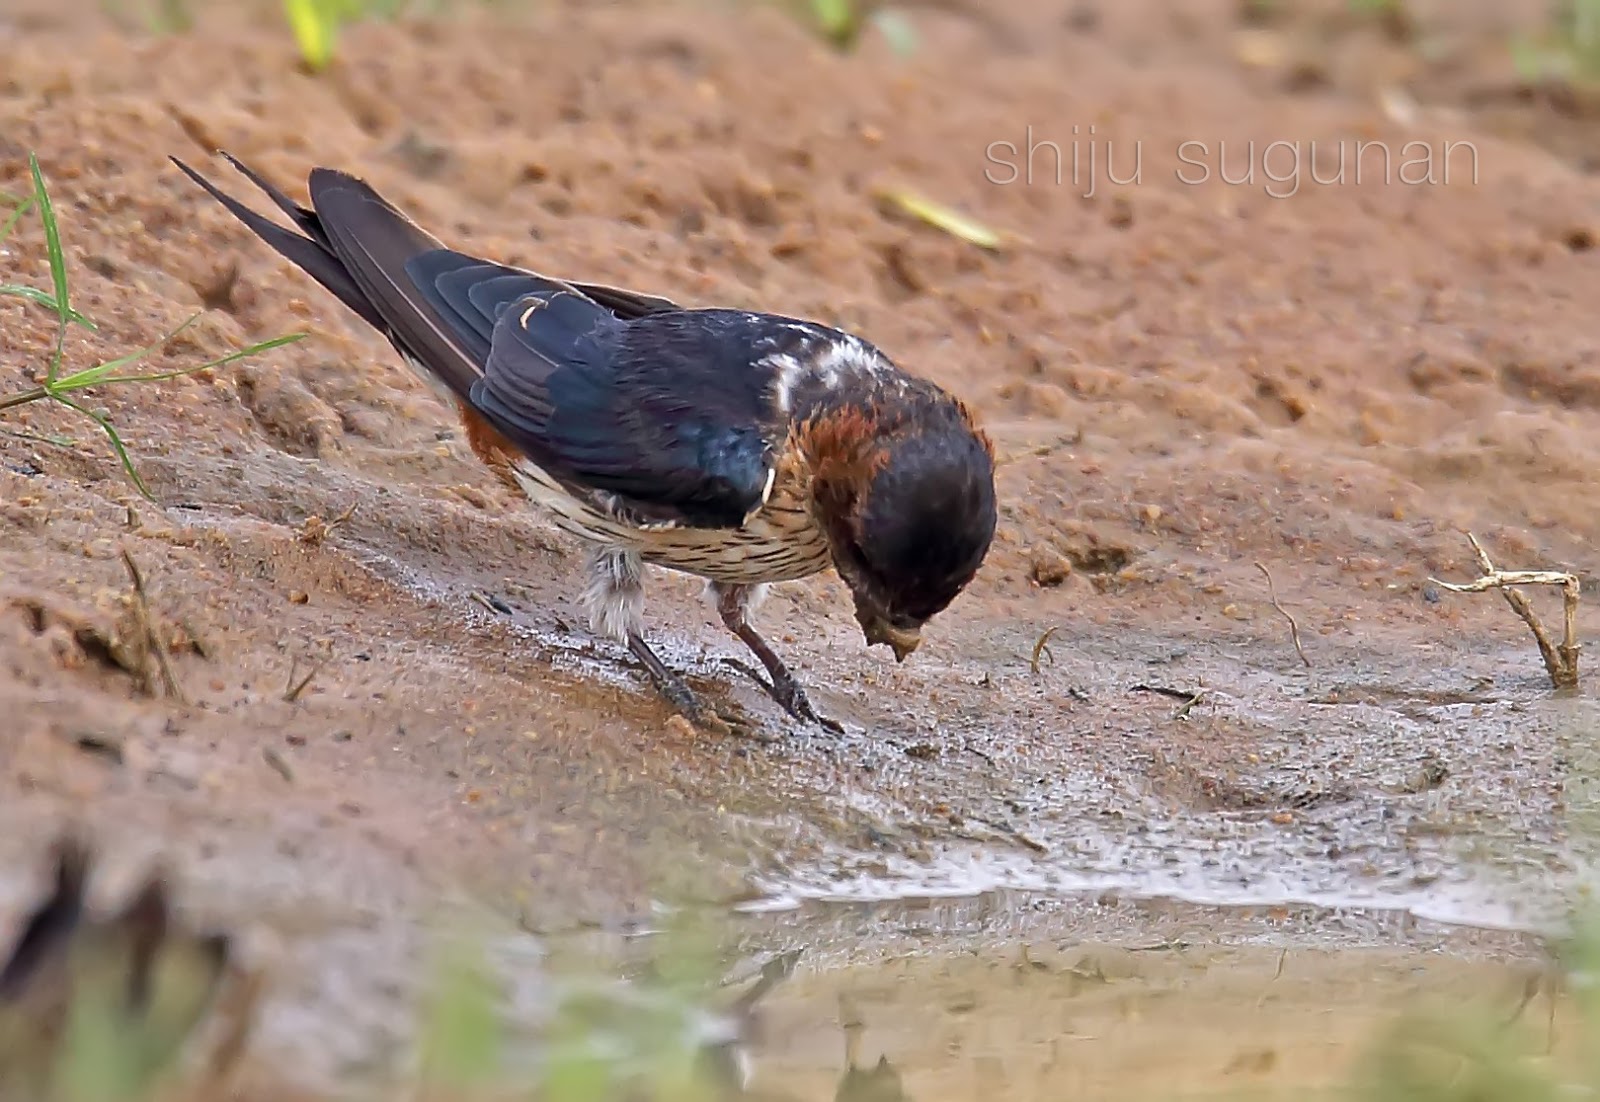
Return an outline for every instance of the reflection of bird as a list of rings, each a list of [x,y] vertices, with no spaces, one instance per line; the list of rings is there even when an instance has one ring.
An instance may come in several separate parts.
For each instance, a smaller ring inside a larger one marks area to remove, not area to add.
[[[849,1065],[836,1090],[835,1102],[905,1102],[907,1096],[904,1092],[899,1072],[889,1063],[887,1056],[881,1056],[878,1062],[871,1070],[864,1071],[853,1063]]]
[[[735,1000],[723,1017],[729,1031],[728,1037],[702,1045],[698,1059],[698,1068],[702,1081],[719,1092],[719,1097],[726,1099],[751,1098],[752,1050],[761,1040],[762,1026],[758,1004],[770,991],[792,974],[800,955],[799,949],[780,954],[764,965],[756,981]]]
[[[163,878],[152,875],[121,912],[104,919],[86,918],[83,898],[91,860],[83,842],[69,837],[57,844],[55,881],[51,895],[27,919],[0,971],[0,1097],[28,1102],[64,1097],[103,1096],[114,1090],[131,1097],[165,1071],[212,1004],[230,960],[229,938],[193,933],[173,926]],[[224,1074],[217,1061],[236,1057],[245,1022],[232,1023],[241,1031],[213,1051],[212,1070]]]
[[[930,382],[903,373],[873,345],[850,334],[802,320],[729,309],[685,309],[664,298],[545,276],[449,250],[356,178],[324,167],[309,173],[310,210],[233,161],[299,228],[296,234],[252,212],[178,161],[179,167],[266,242],[388,338],[405,360],[455,405],[477,456],[549,512],[557,526],[596,545],[586,600],[594,627],[627,646],[671,703],[692,719],[717,725],[681,678],[669,670],[643,638],[641,569],[646,562],[706,578],[722,622],[757,656],[771,677],[762,686],[795,717],[821,722],[800,684],[747,619],[769,583],[804,578],[833,566],[851,591],[866,644],[886,644],[901,662],[917,648],[922,627],[966,588],[988,551],[996,523],[992,447],[962,403]]]
[[[876,1065],[865,1071],[859,1065],[859,1053],[862,1034],[865,1027],[847,996],[840,996],[841,1026],[845,1034],[845,1070],[836,1089],[835,1102],[908,1102],[899,1073],[890,1063],[886,1055],[881,1055]]]

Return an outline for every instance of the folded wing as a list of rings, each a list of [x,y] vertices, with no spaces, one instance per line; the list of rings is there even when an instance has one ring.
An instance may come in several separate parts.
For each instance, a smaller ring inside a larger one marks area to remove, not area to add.
[[[772,484],[778,431],[771,418],[773,363],[762,351],[772,342],[760,316],[720,310],[684,310],[671,300],[598,284],[565,281],[447,249],[362,181],[338,170],[315,168],[309,176],[310,208],[301,207],[248,168],[228,158],[292,220],[299,234],[270,221],[225,194],[179,161],[179,167],[267,243],[326,288],[568,489],[637,522],[712,527],[735,527],[762,503]]]

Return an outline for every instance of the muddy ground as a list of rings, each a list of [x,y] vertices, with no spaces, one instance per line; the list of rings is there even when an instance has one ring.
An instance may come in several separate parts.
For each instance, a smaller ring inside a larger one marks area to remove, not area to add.
[[[112,856],[104,892],[159,855],[172,859],[194,912],[250,930],[273,963],[274,993],[255,1043],[260,1060],[312,1087],[386,1071],[402,1049],[426,926],[459,906],[500,925],[509,951],[573,931],[651,930],[660,899],[728,915],[747,955],[806,947],[767,1059],[822,1098],[838,1064],[835,995],[855,992],[876,1045],[906,1067],[915,1098],[965,1097],[1002,1070],[1016,1098],[1223,1086],[1324,1084],[1394,1002],[1437,981],[1480,988],[1472,960],[1514,958],[1589,866],[1581,825],[1596,708],[1589,692],[1553,695],[1527,631],[1498,598],[1441,591],[1477,575],[1467,530],[1504,566],[1594,573],[1600,486],[1600,186],[1588,172],[1593,122],[1583,101],[1520,85],[1505,45],[1540,5],[1423,5],[1411,40],[1315,4],[1248,27],[1233,3],[993,3],[992,20],[914,12],[921,48],[901,58],[878,36],[841,57],[782,15],[746,5],[538,4],[351,28],[332,72],[303,73],[271,9],[208,7],[190,32],[163,36],[119,29],[89,0],[12,0],[0,14],[0,190],[22,192],[32,149],[55,189],[77,305],[100,329],[69,333],[67,362],[80,367],[142,346],[204,309],[152,362],[174,368],[290,331],[309,339],[212,374],[97,393],[160,503],[141,500],[91,425],[40,405],[8,413],[0,440],[0,677],[0,909],[25,906],[56,823],[86,821]],[[747,713],[769,740],[694,735],[673,723],[625,654],[588,636],[576,606],[583,554],[478,467],[453,417],[368,331],[176,174],[170,153],[244,188],[208,151],[221,145],[300,195],[313,164],[355,170],[454,245],[566,275],[845,323],[975,404],[999,445],[1002,525],[984,570],[904,666],[864,648],[834,577],[779,587],[760,619],[847,735],[795,727],[722,659],[741,656],[686,577],[654,575],[648,605],[660,645],[706,695]],[[1015,237],[993,254],[881,209],[876,187],[908,184]],[[123,548],[140,567],[181,698],[114,660],[133,633]],[[49,357],[50,318],[6,299],[0,384],[18,390]],[[1018,946],[1071,954],[1087,941],[1132,962],[1089,999],[1077,964],[1015,971]],[[0,250],[5,280],[47,285],[41,237],[30,220]],[[1284,148],[1261,163],[1271,141],[1300,142],[1308,160],[1292,196]],[[1285,948],[1295,986],[1262,995]],[[1031,174],[997,161],[1043,141]]]

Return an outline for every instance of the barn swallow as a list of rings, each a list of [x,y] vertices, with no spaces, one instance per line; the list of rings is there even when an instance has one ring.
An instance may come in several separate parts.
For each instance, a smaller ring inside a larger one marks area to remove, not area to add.
[[[771,680],[756,679],[795,718],[843,730],[816,713],[799,682],[749,621],[769,585],[835,569],[854,597],[855,615],[867,645],[885,645],[901,663],[918,647],[924,625],[963,592],[986,556],[997,524],[993,446],[964,403],[931,382],[907,373],[865,339],[812,321],[727,308],[688,308],[656,295],[544,275],[449,249],[355,176],[320,166],[309,173],[310,208],[303,207],[229,154],[218,151],[296,225],[298,234],[247,208],[174,157],[174,163],[259,237],[387,338],[413,370],[459,412],[472,451],[500,478],[546,511],[557,527],[593,545],[590,580],[582,596],[594,630],[626,646],[670,703],[696,723],[723,727],[643,638],[641,573],[647,563],[702,577],[722,622],[763,664]]]

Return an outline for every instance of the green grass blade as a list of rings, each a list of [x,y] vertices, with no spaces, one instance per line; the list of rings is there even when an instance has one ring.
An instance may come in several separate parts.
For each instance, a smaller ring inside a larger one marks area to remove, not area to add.
[[[33,200],[38,207],[43,224],[55,298],[63,315],[70,307],[69,288],[58,223],[36,154],[30,153],[30,169],[35,189]]]
[[[122,438],[107,418],[58,393],[51,396],[57,401],[94,421],[106,434],[124,469],[142,496],[154,503],[158,501],[142,480],[134,466]]]
[[[34,187],[34,202],[38,209],[43,224],[59,323],[55,349],[46,380],[54,381],[63,358],[66,331],[71,322],[71,311],[68,281],[58,222],[54,210],[36,154],[30,151],[29,159],[30,171]]]
[[[46,307],[54,313],[61,314],[56,300],[50,293],[34,287],[22,285],[7,284],[0,286],[0,295],[21,298]]]
[[[879,198],[897,207],[904,212],[950,235],[979,247],[997,251],[1005,246],[1005,237],[978,221],[952,208],[907,189],[899,188],[885,188],[878,191]]]
[[[14,209],[0,228],[0,242],[4,241],[10,234],[18,223],[34,205],[34,199],[30,196],[23,199],[16,203]]]
[[[325,69],[333,57],[336,30],[334,13],[326,8],[326,0],[284,0],[286,16],[303,60],[314,70]]]
[[[160,29],[169,33],[190,31],[193,27],[193,16],[186,0],[161,0],[158,18]]]
[[[50,385],[52,390],[58,394],[86,388],[103,382],[114,372],[121,368],[137,362],[155,352],[195,322],[200,315],[196,313],[178,327],[150,345],[123,356],[54,380]]]
[[[121,357],[56,380],[53,388],[56,393],[62,393],[94,386],[120,383],[161,381],[193,375],[205,370],[219,367],[302,339],[306,334],[290,334],[259,343],[201,364],[175,370],[134,375],[116,375],[115,371],[140,360],[156,351],[199,318],[197,314],[156,343]]]
[[[0,428],[0,434],[28,442],[45,444],[56,447],[71,448],[77,448],[78,442],[74,438],[61,436],[49,436],[33,433],[23,430],[15,430]]]
[[[915,54],[919,48],[920,38],[914,26],[902,11],[883,10],[875,13],[872,18],[873,24],[899,57],[909,57]]]
[[[184,368],[161,372],[137,375],[116,375],[99,380],[98,385],[135,382],[154,382],[190,376],[206,370],[220,367],[303,339],[307,334],[297,333],[282,336],[258,343],[205,363]]]
[[[460,948],[445,961],[423,1036],[423,1065],[429,1085],[459,1091],[493,1082],[502,1067],[501,1037],[495,1005],[497,994],[484,964]]]
[[[0,285],[0,296],[20,297],[46,307],[59,315],[60,311],[57,301],[47,292],[28,285]],[[97,330],[97,325],[76,311],[69,308],[69,315],[73,322],[90,330]]]

